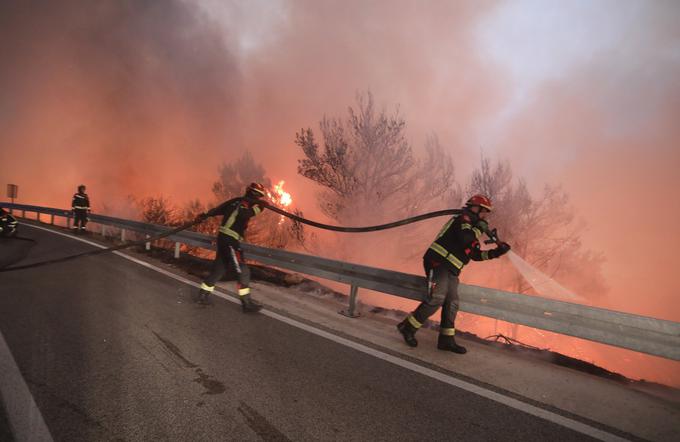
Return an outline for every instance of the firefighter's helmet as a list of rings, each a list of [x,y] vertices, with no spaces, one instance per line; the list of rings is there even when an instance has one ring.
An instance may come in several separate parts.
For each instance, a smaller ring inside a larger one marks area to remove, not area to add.
[[[253,182],[246,189],[246,195],[247,195],[255,197],[260,197],[265,195],[265,189],[263,185],[262,184]]]
[[[478,206],[492,212],[492,204],[490,199],[484,195],[478,194],[469,198],[467,202],[466,201],[466,206],[469,207]]]

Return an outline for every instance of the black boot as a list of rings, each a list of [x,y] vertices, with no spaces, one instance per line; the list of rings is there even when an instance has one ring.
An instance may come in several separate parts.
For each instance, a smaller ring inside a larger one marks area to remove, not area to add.
[[[261,310],[263,306],[259,303],[251,298],[250,294],[241,296],[242,309],[244,313],[252,313],[257,312]]]
[[[401,333],[403,337],[405,342],[411,347],[417,347],[418,343],[415,337],[415,333],[418,332],[416,328],[411,325],[407,318],[406,318],[397,325],[397,330]]]
[[[465,354],[467,351],[465,347],[458,345],[455,341],[454,336],[449,336],[440,334],[438,338],[438,342],[437,349],[445,351],[450,351],[459,354]]]
[[[211,293],[205,290],[201,289],[198,294],[196,302],[201,305],[212,305],[213,303],[211,295]]]

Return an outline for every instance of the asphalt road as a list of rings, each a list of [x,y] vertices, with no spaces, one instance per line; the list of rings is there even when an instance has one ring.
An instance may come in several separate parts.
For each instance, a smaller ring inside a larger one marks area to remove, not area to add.
[[[105,440],[344,440],[588,440],[584,435],[349,348],[260,314],[245,315],[236,304],[217,299],[213,308],[202,308],[189,302],[191,293],[196,289],[115,255],[101,255],[45,267],[0,274],[0,329],[55,441]],[[87,251],[92,246],[22,225],[22,235],[36,240],[21,247],[0,243],[0,262],[6,263],[23,253],[28,255],[21,264]],[[3,419],[0,415],[0,436],[3,432]]]

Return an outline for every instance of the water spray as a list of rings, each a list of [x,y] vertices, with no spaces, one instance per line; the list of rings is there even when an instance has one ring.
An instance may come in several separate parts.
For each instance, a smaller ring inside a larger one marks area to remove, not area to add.
[[[573,300],[583,300],[583,298],[577,295],[560,284],[552,278],[548,276],[535,267],[530,264],[516,253],[511,250],[507,253],[510,261],[517,270],[539,295],[549,298],[560,297],[558,298]],[[498,244],[501,242],[498,236],[497,228],[487,229],[483,232],[490,238],[485,240],[483,244]]]
[[[577,295],[560,284],[530,264],[516,253],[511,250],[507,253],[510,261],[517,270],[539,295],[549,298],[559,297],[560,298],[574,300],[583,300],[583,298]],[[485,234],[490,238],[484,241],[485,244],[500,244],[496,227],[493,229],[486,229]]]
[[[539,295],[550,298],[557,297],[572,300],[583,300],[583,298],[577,295],[560,284],[552,278],[548,276],[530,264],[525,260],[514,252],[510,251],[508,257],[513,265],[524,278],[533,288]]]

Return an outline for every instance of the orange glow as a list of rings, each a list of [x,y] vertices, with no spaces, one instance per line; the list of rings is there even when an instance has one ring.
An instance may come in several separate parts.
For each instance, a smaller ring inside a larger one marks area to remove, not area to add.
[[[287,192],[283,190],[283,186],[286,181],[282,180],[273,187],[275,191],[278,196],[278,203],[285,207],[287,207],[292,203],[292,199],[291,195]]]
[[[274,194],[267,192],[269,199],[276,205],[281,207],[286,208],[292,203],[292,199],[291,194],[283,190],[284,180],[279,180],[278,184],[274,185]],[[285,216],[281,215],[278,225],[282,224]]]

